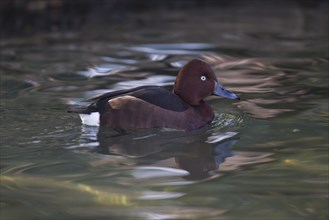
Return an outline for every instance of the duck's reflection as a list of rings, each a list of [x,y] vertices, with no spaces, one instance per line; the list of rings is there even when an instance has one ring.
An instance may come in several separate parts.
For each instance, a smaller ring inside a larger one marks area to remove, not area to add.
[[[175,157],[176,164],[178,168],[188,171],[190,175],[184,177],[190,180],[198,180],[207,178],[212,176],[215,172],[219,170],[219,165],[224,162],[226,158],[234,155],[232,151],[231,152],[231,147],[236,143],[238,139],[229,139],[217,144],[207,144],[206,146],[196,145],[190,147],[186,147],[178,154]]]
[[[124,156],[133,160],[137,166],[144,165],[159,166],[164,167],[180,169],[187,171],[190,174],[183,177],[190,180],[199,180],[208,178],[215,174],[219,169],[220,164],[224,162],[226,158],[234,155],[231,149],[238,139],[235,132],[231,132],[217,133],[209,135],[202,132],[192,132],[174,131],[165,132],[156,130],[141,132],[135,132],[127,134],[123,133],[115,133],[100,129],[97,136],[99,142],[99,146],[93,150],[101,154]],[[218,141],[214,141],[214,136],[216,136]]]

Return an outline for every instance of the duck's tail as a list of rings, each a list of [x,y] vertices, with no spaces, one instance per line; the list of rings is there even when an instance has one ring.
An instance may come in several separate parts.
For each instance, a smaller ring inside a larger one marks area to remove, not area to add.
[[[87,107],[75,106],[70,107],[70,108],[67,112],[71,113],[75,113],[79,114],[82,124],[90,126],[99,126],[100,122],[99,118],[100,116],[100,115],[97,108],[95,106],[91,105]]]
[[[82,106],[72,106],[66,111],[69,113],[86,114],[92,114],[94,112],[98,112],[98,111],[97,107],[93,105],[89,105],[88,107]]]

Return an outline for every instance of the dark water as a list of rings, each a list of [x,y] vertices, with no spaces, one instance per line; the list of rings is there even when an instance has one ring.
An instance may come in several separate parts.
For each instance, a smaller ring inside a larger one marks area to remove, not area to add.
[[[42,35],[26,38],[1,39],[1,219],[170,219],[328,219],[328,32],[325,24],[315,22],[327,17],[310,12],[296,16],[302,16],[302,22],[275,15],[266,19],[268,26],[256,23],[256,19],[245,16],[245,20],[219,22],[210,9],[209,16],[214,19],[199,32],[192,27],[200,25],[196,19],[180,30],[179,22],[170,22],[171,36],[162,26],[136,30],[129,43],[126,31],[120,30],[103,37],[89,39],[76,33]],[[153,129],[133,131],[123,135],[109,133],[97,135],[97,128],[82,126],[78,116],[66,112],[70,105],[87,103],[86,99],[102,92],[145,85],[156,85],[171,86],[180,67],[192,58],[202,58],[212,65],[221,83],[241,96],[241,101],[236,101],[213,98],[208,99],[217,114],[212,123],[199,130],[188,132],[165,129]],[[314,22],[311,26],[305,21]]]

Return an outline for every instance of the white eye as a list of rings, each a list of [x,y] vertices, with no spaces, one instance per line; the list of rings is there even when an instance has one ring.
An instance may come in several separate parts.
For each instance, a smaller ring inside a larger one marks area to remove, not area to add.
[[[206,79],[206,78],[203,74],[200,79],[203,81],[207,80]]]

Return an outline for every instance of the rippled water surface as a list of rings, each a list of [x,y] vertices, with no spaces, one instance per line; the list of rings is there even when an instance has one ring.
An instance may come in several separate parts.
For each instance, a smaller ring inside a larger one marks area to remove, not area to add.
[[[203,33],[196,33],[189,39],[189,32],[171,36],[166,43],[166,35],[161,29],[151,33],[139,31],[130,43],[114,40],[110,38],[82,40],[78,34],[54,35],[45,35],[23,39],[1,40],[1,219],[110,219],[114,218],[151,219],[265,219],[328,219],[328,45],[326,32],[307,29],[291,35],[284,28],[263,32],[257,29],[227,30],[205,39]],[[66,112],[71,105],[88,105],[88,98],[104,92],[144,85],[160,85],[171,88],[178,70],[192,58],[200,58],[208,62],[214,68],[219,80],[225,87],[241,96],[240,102],[213,97],[208,99],[217,114],[212,123],[196,131],[187,132],[168,129],[153,129],[130,131],[126,134],[102,132],[96,127],[82,126],[78,116]]]

